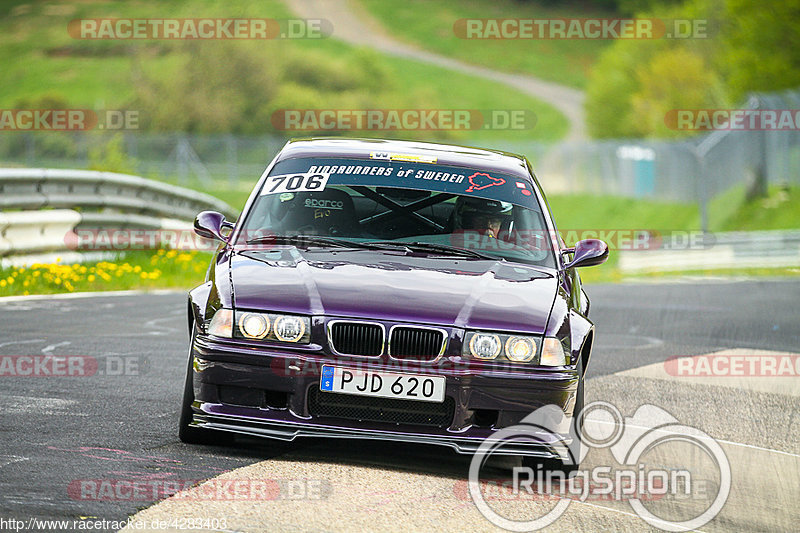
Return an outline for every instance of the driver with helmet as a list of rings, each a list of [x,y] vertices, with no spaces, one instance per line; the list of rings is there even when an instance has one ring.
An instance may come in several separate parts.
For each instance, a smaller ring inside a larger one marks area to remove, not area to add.
[[[454,212],[454,227],[461,230],[474,231],[489,237],[498,238],[505,221],[510,219],[513,207],[511,203],[486,199],[465,197],[461,196],[456,201]]]

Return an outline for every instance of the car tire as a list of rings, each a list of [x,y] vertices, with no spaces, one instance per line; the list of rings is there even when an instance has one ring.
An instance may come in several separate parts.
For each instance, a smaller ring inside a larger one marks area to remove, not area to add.
[[[229,433],[194,427],[190,425],[193,418],[193,414],[192,405],[194,401],[193,372],[193,364],[192,349],[195,335],[193,330],[190,342],[188,365],[185,378],[183,394],[179,419],[179,426],[178,435],[180,440],[185,443],[190,444],[226,445],[233,443],[233,435]]]
[[[535,470],[538,465],[542,465],[543,470],[552,472],[557,471],[563,472],[567,476],[578,470],[580,466],[580,460],[583,445],[580,439],[577,444],[572,447],[575,452],[574,462],[568,464],[557,458],[544,459],[533,457],[522,457],[522,466],[529,467]],[[577,372],[579,379],[575,404],[573,412],[573,418],[576,424],[582,425],[583,421],[580,414],[584,407],[584,382],[583,361],[581,358],[577,365]],[[576,435],[580,435],[581,431],[581,427],[577,427]]]

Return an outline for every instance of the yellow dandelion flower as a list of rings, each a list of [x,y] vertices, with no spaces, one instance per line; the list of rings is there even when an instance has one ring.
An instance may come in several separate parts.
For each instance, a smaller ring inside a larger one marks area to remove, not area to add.
[[[91,273],[87,278],[88,281],[90,282],[94,282],[96,278],[95,275],[91,275]]]

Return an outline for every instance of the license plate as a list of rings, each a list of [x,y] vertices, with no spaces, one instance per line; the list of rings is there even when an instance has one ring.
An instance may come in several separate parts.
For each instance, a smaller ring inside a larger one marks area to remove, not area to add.
[[[320,390],[329,392],[388,398],[435,402],[440,403],[444,401],[445,393],[445,378],[440,376],[425,376],[350,369],[323,365],[320,383]]]

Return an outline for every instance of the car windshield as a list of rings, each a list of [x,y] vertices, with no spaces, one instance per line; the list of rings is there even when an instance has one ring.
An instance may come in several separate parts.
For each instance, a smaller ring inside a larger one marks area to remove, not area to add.
[[[530,181],[504,174],[412,161],[297,158],[277,163],[264,181],[256,200],[247,214],[236,244],[291,244],[304,247],[399,249],[439,256],[460,256],[477,259],[506,260],[551,267],[555,264],[543,217]]]

